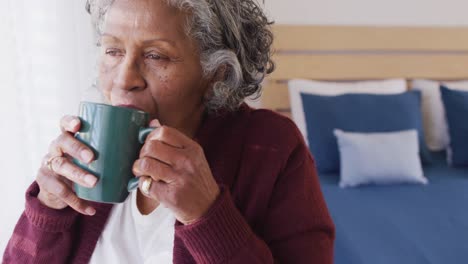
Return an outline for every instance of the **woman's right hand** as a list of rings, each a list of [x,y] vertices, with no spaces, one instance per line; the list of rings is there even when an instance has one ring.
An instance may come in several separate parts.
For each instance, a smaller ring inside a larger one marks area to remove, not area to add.
[[[96,186],[97,178],[74,164],[71,159],[75,158],[84,163],[91,163],[94,158],[93,151],[74,137],[74,134],[79,131],[81,125],[79,117],[70,116],[66,116],[61,119],[60,124],[62,133],[50,144],[49,153],[45,156],[36,178],[36,182],[38,183],[40,190],[38,197],[41,203],[50,208],[57,209],[62,209],[69,206],[80,213],[86,215],[94,215],[96,211],[88,202],[77,197],[73,189],[73,182],[88,188]]]

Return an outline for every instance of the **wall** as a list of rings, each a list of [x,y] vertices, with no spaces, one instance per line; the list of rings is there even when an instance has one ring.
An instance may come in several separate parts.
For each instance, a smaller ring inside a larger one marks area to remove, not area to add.
[[[355,0],[256,0],[263,3],[270,18],[274,20],[276,24],[300,24],[323,25],[342,25],[409,26],[468,26],[468,1],[464,0]],[[258,107],[262,104],[256,100],[247,102],[254,107]]]
[[[468,16],[466,12],[468,9],[468,1],[464,0],[356,0],[264,0],[267,10],[277,23],[292,24],[320,24],[343,25],[404,25],[427,26],[456,26],[460,25],[464,26],[468,25]]]

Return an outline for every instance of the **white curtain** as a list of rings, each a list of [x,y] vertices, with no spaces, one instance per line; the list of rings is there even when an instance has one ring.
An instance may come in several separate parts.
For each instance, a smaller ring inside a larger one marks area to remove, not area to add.
[[[46,154],[49,142],[59,134],[58,120],[65,114],[76,114],[80,99],[93,83],[95,69],[94,56],[95,49],[93,43],[91,25],[85,9],[85,0],[0,0],[0,60],[0,114],[0,178],[0,256],[3,256],[5,246],[24,207],[24,191],[34,179],[42,158]]]

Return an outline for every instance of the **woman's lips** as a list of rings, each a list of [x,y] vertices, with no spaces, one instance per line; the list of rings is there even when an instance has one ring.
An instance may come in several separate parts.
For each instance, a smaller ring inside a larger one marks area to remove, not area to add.
[[[129,108],[141,111],[145,111],[144,110],[134,105],[130,104],[117,104],[119,105],[115,105],[119,107]]]

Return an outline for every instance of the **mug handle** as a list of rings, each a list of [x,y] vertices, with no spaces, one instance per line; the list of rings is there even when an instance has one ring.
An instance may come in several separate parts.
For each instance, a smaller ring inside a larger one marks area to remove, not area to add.
[[[141,144],[144,144],[148,135],[157,128],[151,127],[148,128],[141,128],[139,132],[138,139]],[[133,177],[128,183],[127,188],[128,192],[131,192],[135,190],[138,186],[139,182],[139,178]]]

